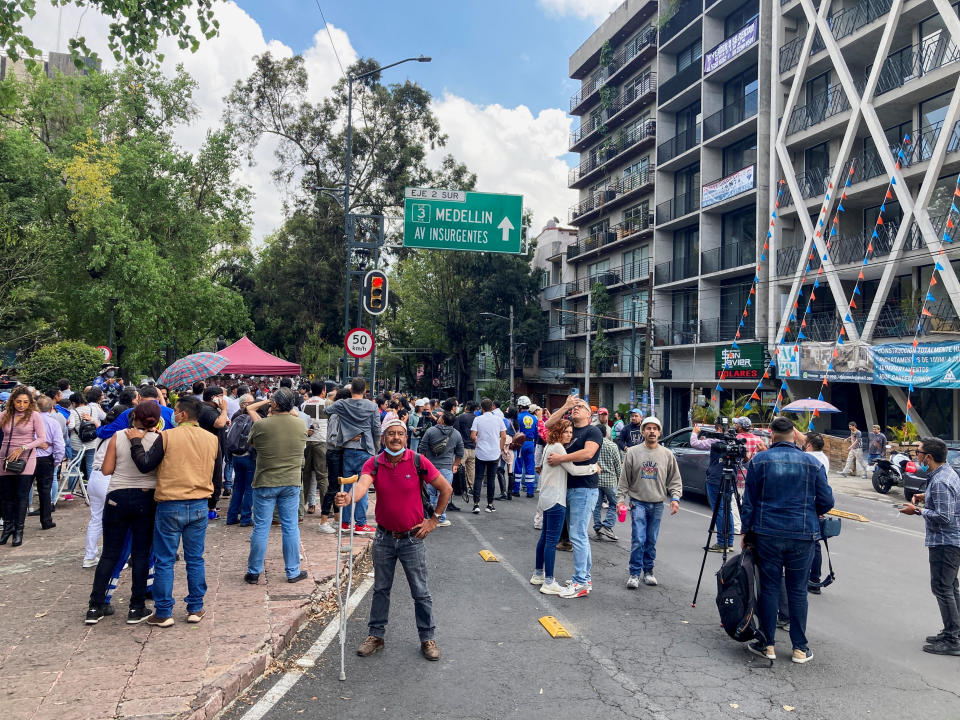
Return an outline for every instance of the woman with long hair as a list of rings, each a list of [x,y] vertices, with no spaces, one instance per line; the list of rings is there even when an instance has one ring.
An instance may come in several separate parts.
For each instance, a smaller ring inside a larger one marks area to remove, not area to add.
[[[541,474],[538,507],[542,514],[542,531],[536,547],[535,570],[530,580],[531,584],[540,585],[540,592],[544,594],[558,594],[563,590],[563,586],[556,582],[554,570],[557,544],[563,527],[566,507],[567,474],[578,475],[592,474],[598,471],[595,464],[582,466],[567,462],[557,466],[551,466],[546,461],[549,456],[555,453],[566,454],[565,446],[571,442],[573,437],[573,427],[569,420],[562,420],[548,430],[548,443],[544,450]]]
[[[0,430],[4,434],[0,446],[0,497],[2,501],[3,531],[0,535],[0,545],[5,544],[12,535],[14,547],[22,545],[24,527],[28,506],[29,493],[36,467],[36,455],[33,450],[47,447],[45,427],[32,394],[28,388],[22,385],[16,387],[11,393],[4,412],[0,419]]]

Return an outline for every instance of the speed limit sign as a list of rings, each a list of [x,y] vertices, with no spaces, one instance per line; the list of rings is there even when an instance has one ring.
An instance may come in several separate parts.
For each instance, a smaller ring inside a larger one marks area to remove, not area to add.
[[[363,328],[354,328],[347,333],[345,340],[345,348],[350,355],[356,358],[363,358],[369,355],[373,351],[374,345],[374,339],[370,331]]]

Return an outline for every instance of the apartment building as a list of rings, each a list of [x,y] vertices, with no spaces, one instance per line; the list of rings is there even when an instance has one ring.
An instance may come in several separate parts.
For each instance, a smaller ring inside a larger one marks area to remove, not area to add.
[[[920,433],[960,439],[960,389],[949,362],[960,354],[960,288],[956,276],[956,250],[940,238],[953,235],[958,214],[951,211],[960,165],[960,60],[958,4],[928,0],[853,0],[845,1],[777,0],[771,73],[774,90],[769,149],[772,198],[777,178],[787,179],[774,235],[765,338],[785,341],[780,373],[795,396],[816,395],[842,325],[846,342],[827,398],[843,412],[817,420],[818,426],[844,428],[848,420],[887,427],[904,422],[910,372],[892,372],[889,358],[899,351],[908,366],[915,335],[920,352],[934,350],[945,359],[938,376],[912,392],[910,414]],[[797,322],[784,339],[778,331],[809,302],[810,312],[802,315],[805,338],[794,355]],[[816,236],[821,217],[838,232]],[[812,283],[823,266],[815,301],[809,301]],[[847,194],[838,213],[840,192]],[[942,244],[947,262],[937,253]],[[792,307],[801,290],[799,308]],[[933,285],[930,276],[939,262]]]
[[[45,74],[50,77],[58,72],[64,75],[85,75],[92,69],[99,67],[99,62],[95,63],[89,58],[84,59],[84,68],[78,69],[70,53],[64,53],[51,51],[42,55],[36,62],[41,63]],[[4,55],[0,55],[0,81],[10,74],[23,79],[29,75],[25,64],[22,60],[14,61]]]
[[[551,334],[564,338],[564,367],[567,384],[587,395],[591,404],[612,407],[629,402],[631,369],[638,384],[643,373],[645,331],[648,311],[653,253],[657,72],[657,2],[653,0],[625,0],[570,58],[569,76],[582,82],[579,90],[570,100],[570,113],[579,118],[570,136],[569,151],[579,153],[580,163],[569,172],[569,186],[580,191],[577,204],[570,208],[568,221],[578,229],[577,238],[565,251],[572,275],[564,288],[562,307],[569,312],[551,318]],[[586,377],[589,333],[589,384]]]

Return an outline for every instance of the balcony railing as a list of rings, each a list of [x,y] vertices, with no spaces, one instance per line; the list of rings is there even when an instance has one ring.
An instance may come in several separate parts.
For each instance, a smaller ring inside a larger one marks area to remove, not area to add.
[[[738,101],[728,105],[705,119],[703,123],[703,136],[705,140],[715,136],[724,131],[757,114],[758,108],[758,91],[753,91]]]
[[[648,49],[656,46],[657,40],[657,28],[651,25],[646,28],[639,33],[629,42],[620,47],[613,55],[609,67],[611,73],[615,72],[627,64],[635,57]]]
[[[912,142],[902,146],[904,157],[901,161],[901,167],[909,167],[920,162],[930,159],[942,128],[942,121],[911,132]],[[886,175],[887,171],[877,150],[870,148],[850,159],[854,162],[854,172],[850,179],[853,184]],[[947,147],[947,152],[951,153],[960,150],[960,121],[954,125]],[[890,147],[891,157],[895,162],[901,145]]]
[[[662,104],[668,101],[688,87],[699,81],[702,76],[702,65],[699,61],[693,63],[659,85],[658,102]]]
[[[735,338],[738,329],[742,340],[755,338],[755,330],[754,315],[752,314],[743,320],[743,327],[739,324],[741,318],[716,318],[704,319],[700,321],[700,334],[699,341],[703,343],[718,342],[732,342]]]
[[[656,218],[658,224],[663,224],[671,221],[698,210],[700,206],[700,196],[699,191],[677,196],[672,199],[659,204],[656,209]]]
[[[698,272],[697,263],[697,257],[693,255],[680,257],[676,259],[657,264],[655,268],[655,283],[658,285],[679,281],[696,276]]]
[[[593,286],[598,284],[607,287],[618,284],[622,281],[621,276],[621,267],[608,269],[574,281],[568,282],[566,288],[568,297],[574,295],[590,292]]]
[[[653,217],[651,212],[640,216],[627,219],[600,232],[585,237],[567,247],[567,260],[575,258],[582,254],[596,250],[633,236],[653,228]]]
[[[831,170],[830,168],[813,168],[813,169],[803,172],[797,174],[796,178],[799,185],[803,199],[810,199],[825,194],[828,187]],[[781,202],[782,208],[795,203],[789,190],[787,189]]]
[[[690,321],[659,323],[654,323],[654,339],[655,345],[687,345],[696,343],[698,334],[698,324],[696,320],[688,320]]]
[[[648,118],[646,121],[619,133],[616,137],[609,139],[606,145],[595,153],[591,153],[582,159],[579,166],[569,171],[568,176],[568,185],[573,186],[598,169],[615,158],[622,153],[650,139],[655,138],[656,130],[656,121]]]
[[[699,144],[701,140],[701,126],[698,122],[695,127],[689,128],[681,132],[658,146],[657,151],[657,163],[662,165],[667,162]]]
[[[877,96],[901,87],[911,80],[918,78],[948,64],[960,61],[960,49],[950,37],[947,31],[942,31],[936,41],[930,40],[890,54],[882,66],[875,93]]]
[[[681,30],[692,22],[701,13],[701,7],[700,3],[694,2],[681,2],[674,4],[676,11],[665,23],[660,31],[660,44],[665,43],[672,38]]]
[[[873,338],[895,338],[912,337],[920,326],[920,335],[927,335],[933,332],[960,332],[960,322],[950,300],[945,299],[932,306],[926,305],[931,316],[921,316],[921,303],[903,300],[889,302],[881,307],[873,333]],[[841,324],[840,317],[835,309],[808,314],[807,319],[807,327],[804,332],[809,340],[824,342],[836,340]],[[850,314],[859,332],[863,332],[870,308],[861,308]]]
[[[570,104],[570,110],[571,114],[582,102],[601,87],[606,82],[609,77],[609,70],[605,68],[601,68],[594,73],[588,78],[582,82],[580,90],[571,97]]]
[[[613,122],[616,115],[640,98],[647,96],[654,97],[656,90],[656,73],[649,72],[623,92],[595,117],[587,117],[582,120],[579,126],[570,133],[569,140],[569,147],[571,151],[582,141],[594,133],[601,130],[609,122]]]
[[[850,109],[850,105],[841,84],[839,83],[829,87],[826,91],[815,96],[804,106],[796,107],[791,114],[787,130],[788,135],[799,132],[822,122],[827,119]],[[858,91],[862,92],[862,88],[858,87]]]
[[[857,5],[840,11],[826,20],[835,40],[839,41],[878,19],[886,16],[892,8],[892,0],[861,0]],[[779,58],[779,69],[782,74],[797,65],[806,33],[801,33],[798,37],[786,44],[780,49]],[[811,55],[825,49],[825,45],[819,35],[811,48]]]
[[[707,274],[755,263],[756,259],[756,249],[754,241],[742,241],[725,244],[719,247],[701,252],[701,274]]]
[[[570,208],[569,213],[569,222],[573,224],[580,218],[625,195],[652,186],[654,179],[654,167],[648,166],[641,171],[633,173],[619,179]]]

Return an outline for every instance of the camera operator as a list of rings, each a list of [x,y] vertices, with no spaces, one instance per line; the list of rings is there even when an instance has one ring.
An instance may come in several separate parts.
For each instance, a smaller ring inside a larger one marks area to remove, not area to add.
[[[727,452],[727,442],[715,437],[702,437],[701,426],[695,425],[689,442],[692,448],[710,451],[709,463],[706,472],[706,491],[711,510],[715,507],[720,495],[724,463]],[[723,552],[733,548],[734,523],[732,507],[732,494],[735,487],[734,483],[724,495],[715,528],[717,541],[708,549],[712,552]],[[719,420],[715,425],[715,433],[724,435],[724,425]]]
[[[770,425],[773,443],[770,449],[758,454],[748,465],[743,502],[743,544],[753,546],[759,577],[759,607],[760,637],[748,645],[750,652],[770,660],[775,659],[774,645],[781,579],[785,574],[790,620],[789,632],[793,648],[792,662],[805,663],[812,659],[805,632],[807,616],[807,586],[814,545],[820,537],[819,517],[833,508],[834,501],[824,467],[813,457],[799,449],[794,442],[796,432],[793,423],[785,417],[776,417]]]

